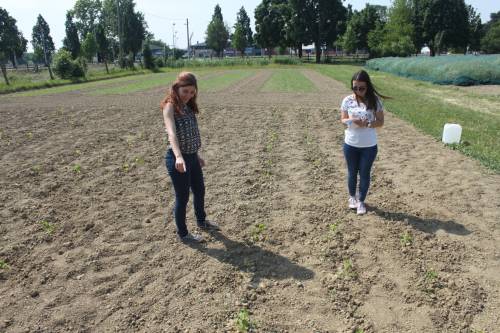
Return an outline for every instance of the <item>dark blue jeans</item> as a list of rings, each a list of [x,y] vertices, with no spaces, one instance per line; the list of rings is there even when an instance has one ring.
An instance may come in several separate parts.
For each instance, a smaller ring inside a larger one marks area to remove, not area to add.
[[[378,148],[377,145],[371,147],[357,148],[344,143],[343,149],[345,158],[347,163],[348,175],[348,188],[350,196],[355,196],[356,191],[358,172],[360,177],[359,186],[359,201],[364,202],[369,189],[371,168],[376,157]]]
[[[205,223],[206,215],[204,207],[205,188],[203,174],[197,154],[182,154],[186,165],[186,172],[181,174],[175,167],[176,158],[173,152],[170,148],[166,154],[166,164],[167,170],[172,180],[175,193],[175,199],[174,214],[177,231],[179,237],[185,237],[188,233],[186,222],[186,210],[189,199],[190,189],[193,194],[193,200],[194,210],[198,225],[202,225]]]

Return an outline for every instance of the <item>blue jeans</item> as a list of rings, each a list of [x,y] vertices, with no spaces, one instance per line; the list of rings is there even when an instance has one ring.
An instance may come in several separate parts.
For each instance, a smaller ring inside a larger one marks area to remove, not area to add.
[[[192,191],[193,195],[193,200],[194,210],[198,225],[202,225],[205,223],[206,215],[204,207],[205,188],[203,174],[197,154],[182,154],[186,165],[186,172],[181,174],[175,167],[176,158],[173,152],[170,148],[166,154],[166,164],[167,170],[172,180],[175,193],[175,199],[174,214],[177,231],[179,237],[185,237],[188,233],[186,222],[186,210],[189,199],[189,192]]]
[[[360,174],[359,189],[359,201],[364,202],[370,185],[370,171],[378,151],[377,145],[371,147],[357,148],[344,143],[343,149],[345,158],[347,163],[348,175],[348,188],[350,196],[355,196],[356,192],[357,179],[358,173]]]

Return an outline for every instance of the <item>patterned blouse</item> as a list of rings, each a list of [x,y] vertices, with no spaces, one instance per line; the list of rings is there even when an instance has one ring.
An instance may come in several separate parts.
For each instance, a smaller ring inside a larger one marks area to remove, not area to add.
[[[201,139],[195,114],[186,104],[183,109],[183,114],[174,113],[174,117],[176,129],[176,133],[180,148],[181,152],[185,154],[190,154],[197,153],[201,145]]]

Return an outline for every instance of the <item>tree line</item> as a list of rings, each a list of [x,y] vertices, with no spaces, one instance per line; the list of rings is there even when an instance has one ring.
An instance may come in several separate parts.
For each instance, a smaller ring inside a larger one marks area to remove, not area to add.
[[[394,0],[391,7],[367,4],[362,10],[353,10],[351,4],[345,8],[341,0],[264,0],[255,8],[255,32],[253,36],[254,44],[268,50],[270,56],[274,48],[293,48],[301,58],[303,45],[315,44],[316,61],[320,62],[322,51],[329,49],[338,49],[350,53],[361,52],[368,53],[370,57],[393,56],[408,56],[419,53],[423,46],[429,47],[431,56],[445,52],[464,53],[471,52],[500,53],[500,12],[492,13],[490,22],[483,24],[479,15],[473,7],[466,4],[464,0]],[[207,31],[207,43],[219,54],[229,43],[227,39],[231,36],[232,46],[241,51],[247,46],[252,45],[252,34],[245,33],[246,38],[242,38],[242,27],[249,27],[249,22],[245,21],[247,17],[243,7],[239,12],[232,36],[228,28],[223,22],[220,7],[217,5]]]
[[[490,21],[484,24],[475,9],[463,0],[394,0],[391,7],[367,4],[362,10],[353,10],[350,4],[346,8],[341,0],[263,0],[254,11],[255,33],[250,28],[250,18],[243,6],[238,12],[233,30],[225,23],[220,6],[216,5],[211,20],[206,29],[206,44],[220,57],[229,45],[244,55],[247,47],[256,46],[266,49],[270,57],[273,50],[291,48],[302,58],[302,45],[315,44],[316,62],[320,62],[324,50],[334,49],[349,53],[364,52],[372,57],[391,56],[407,56],[417,53],[424,46],[429,47],[431,56],[445,52],[464,53],[474,51],[486,53],[500,53],[500,12],[492,13]],[[143,14],[136,10],[134,0],[77,0],[73,8],[66,12],[65,33],[62,48],[56,52],[49,26],[40,14],[32,30],[33,62],[46,64],[52,79],[51,62],[57,63],[56,72],[60,77],[79,77],[85,74],[86,62],[96,58],[107,66],[108,61],[117,61],[121,67],[133,67],[137,54],[142,51],[146,68],[154,68],[149,43],[155,44],[167,50],[167,45],[160,40],[155,41],[154,36],[149,30]],[[28,41],[17,28],[16,21],[6,10],[0,7],[0,63],[4,79],[8,83],[6,64],[10,61],[15,67],[17,61],[26,52]],[[173,53],[178,57],[181,53]]]

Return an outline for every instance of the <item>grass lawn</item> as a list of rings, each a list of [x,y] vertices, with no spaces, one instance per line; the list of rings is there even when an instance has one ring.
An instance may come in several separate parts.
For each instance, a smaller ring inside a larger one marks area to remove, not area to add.
[[[273,75],[269,78],[261,89],[261,91],[270,92],[312,92],[317,90],[313,83],[301,73],[297,70],[301,67],[291,69],[277,69],[273,70]]]

